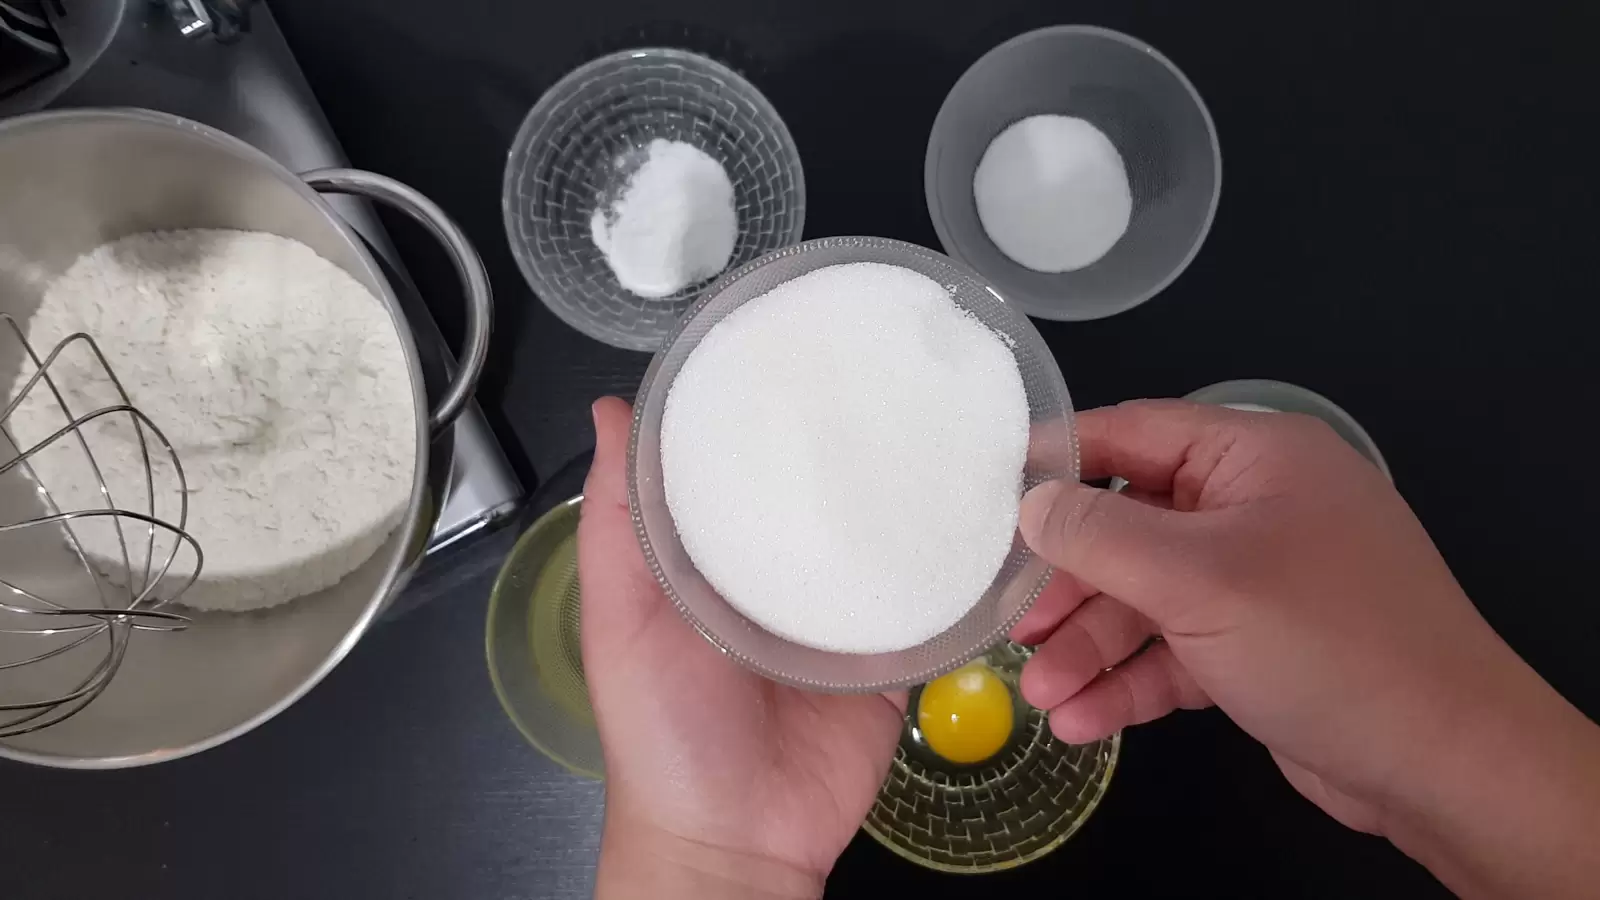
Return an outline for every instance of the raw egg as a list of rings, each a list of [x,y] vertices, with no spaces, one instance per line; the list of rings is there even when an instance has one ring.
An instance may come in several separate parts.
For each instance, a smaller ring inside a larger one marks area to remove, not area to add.
[[[924,740],[932,751],[950,762],[965,764],[980,762],[996,754],[1008,741],[1014,727],[1014,710],[1011,692],[997,674],[980,660],[936,679],[925,686],[918,702],[917,723]]]

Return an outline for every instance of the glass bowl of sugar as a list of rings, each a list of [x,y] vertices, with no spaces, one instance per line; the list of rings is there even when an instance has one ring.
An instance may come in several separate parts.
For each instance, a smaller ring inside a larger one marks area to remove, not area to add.
[[[1196,256],[1211,227],[1221,192],[1221,152],[1215,125],[1196,88],[1170,60],[1137,38],[1093,26],[1054,26],[1022,34],[985,53],[953,86],[935,119],[926,150],[924,180],[929,215],[945,251],[979,271],[1031,316],[1056,320],[1092,320],[1120,313],[1143,303],[1170,285]]]
[[[1078,448],[1070,397],[1054,357],[1027,317],[974,272],[937,251],[870,236],[811,240],[762,257],[723,276],[687,312],[645,374],[637,402],[628,459],[630,508],[645,558],[666,595],[701,634],[744,666],[781,683],[827,692],[876,692],[925,682],[974,659],[1005,638],[1047,582],[1051,568],[1027,549],[1016,529],[1021,493],[1045,480],[1078,477]]]
[[[654,352],[695,298],[719,273],[801,239],[805,216],[805,182],[798,150],[780,115],[755,86],[728,67],[704,56],[672,48],[640,48],[611,53],[578,67],[547,90],[525,118],[509,151],[503,180],[502,213],[511,251],[528,284],[552,312],[576,330],[614,347]]]

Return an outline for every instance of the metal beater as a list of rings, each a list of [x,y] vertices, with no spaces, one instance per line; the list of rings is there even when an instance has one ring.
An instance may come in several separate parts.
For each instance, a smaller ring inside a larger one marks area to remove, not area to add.
[[[41,508],[39,514],[9,522],[0,521],[0,543],[43,529],[57,533],[78,563],[60,584],[47,589],[13,582],[11,573],[0,569],[0,738],[14,737],[61,723],[86,707],[104,692],[124,661],[134,632],[182,632],[192,620],[168,609],[198,578],[203,557],[199,546],[185,530],[189,488],[175,450],[164,434],[132,402],[95,340],[82,332],[65,337],[41,359],[12,315],[1,314],[0,342],[14,339],[35,369],[0,413],[0,478],[14,471],[25,476]],[[145,473],[142,502],[118,503],[137,491],[133,485],[108,485],[84,429],[89,423],[117,417],[131,424]],[[63,510],[56,492],[40,480],[30,460],[44,452],[63,452],[62,447],[78,449],[103,506]],[[114,391],[118,402],[75,415],[50,369],[68,353],[81,353]],[[65,424],[47,437],[22,445],[16,438],[11,415],[24,403],[51,402]],[[160,453],[176,477],[176,524],[157,518],[157,484],[151,452]],[[113,567],[98,555],[86,553],[78,531],[96,520],[116,533],[121,562]],[[50,667],[44,688],[28,687],[36,695],[17,697],[14,693],[24,667]],[[194,561],[177,564],[182,546],[189,548]],[[158,532],[167,551],[158,553]]]

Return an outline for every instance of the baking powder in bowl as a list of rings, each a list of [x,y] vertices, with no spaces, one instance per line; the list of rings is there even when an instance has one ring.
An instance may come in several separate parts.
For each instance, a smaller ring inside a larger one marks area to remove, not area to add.
[[[720,163],[704,151],[687,143],[657,138],[643,150],[643,160],[612,205],[598,205],[591,217],[591,236],[623,288],[641,298],[663,298],[721,272],[728,265],[736,245],[738,226],[733,184]],[[623,154],[613,165],[625,169],[634,154]]]
[[[1028,439],[1029,411],[1022,376],[1007,340],[960,308],[941,284],[903,267],[873,263],[828,266],[793,279],[746,303],[713,327],[684,363],[668,391],[661,430],[663,485],[675,526],[694,565],[729,603],[762,628],[796,643],[834,652],[879,653],[914,647],[956,624],[987,591],[1013,546]]]
[[[189,485],[189,530],[205,553],[201,579],[180,599],[186,606],[241,611],[270,606],[333,584],[371,557],[399,522],[409,502],[414,477],[416,426],[410,375],[394,321],[382,303],[346,272],[297,241],[270,234],[223,230],[139,233],[88,252],[50,285],[25,329],[38,353],[80,330],[95,338],[133,401],[173,443]],[[119,508],[145,510],[145,470],[133,428],[124,415],[89,422],[84,432]],[[103,509],[95,480],[74,440],[58,441],[31,461],[38,480],[50,489],[63,509]],[[76,417],[120,401],[85,350],[66,353],[49,371]],[[8,422],[14,437],[24,448],[67,424],[41,383],[28,393]],[[76,528],[87,555],[114,580],[123,580],[122,546],[109,519],[99,518]],[[164,456],[154,451],[156,516],[177,523],[176,478]],[[130,523],[122,527],[136,567],[142,567],[145,533]],[[34,371],[28,364],[11,387],[13,398]],[[158,531],[157,563],[172,540]]]

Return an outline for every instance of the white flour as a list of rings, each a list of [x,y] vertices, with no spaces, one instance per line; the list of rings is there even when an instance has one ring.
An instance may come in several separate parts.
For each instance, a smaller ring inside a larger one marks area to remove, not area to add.
[[[408,503],[414,478],[416,430],[410,378],[395,324],[379,300],[346,273],[299,242],[264,233],[194,230],[133,235],[87,253],[48,288],[26,331],[40,353],[73,331],[93,335],[134,402],[173,442],[191,490],[189,528],[205,554],[202,578],[181,600],[189,606],[240,611],[270,606],[333,584],[369,558],[395,527]],[[88,439],[120,507],[143,509],[144,472],[131,428],[123,419],[92,423]],[[68,441],[35,458],[35,472],[64,508],[104,508],[81,453]],[[116,402],[108,382],[77,352],[50,369],[75,415]],[[26,446],[66,423],[37,387],[11,416],[11,433]],[[78,530],[86,550],[114,580],[122,564],[114,529],[87,527]],[[171,468],[158,464],[157,514],[171,520],[177,513]],[[12,386],[12,398],[32,371],[30,363]]]
[[[738,227],[733,185],[719,162],[693,145],[657,138],[648,145],[643,162],[611,206],[597,208],[591,218],[591,234],[623,288],[642,298],[663,298],[721,272],[728,265],[736,244]],[[625,156],[617,164],[624,167],[629,160]]]
[[[983,596],[1013,546],[1030,417],[1023,382],[1012,352],[1000,337],[957,306],[943,286],[918,273],[892,265],[859,263],[825,267],[792,280],[742,306],[712,328],[679,371],[666,400],[660,443],[666,499],[684,546],[698,569],[729,603],[766,630],[801,644],[837,652],[874,653],[905,649],[932,638],[960,620]]]
[[[974,199],[985,232],[1008,258],[1032,270],[1055,273],[1088,267],[1107,253],[1125,233],[1132,215],[1132,197],[1124,163],[1115,146],[1101,131],[1083,119],[1058,115],[1038,115],[1021,120],[1000,133],[986,149],[974,176]]]

